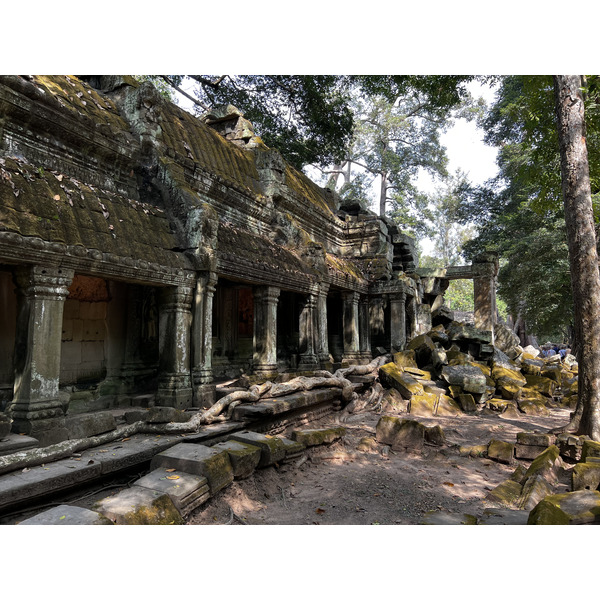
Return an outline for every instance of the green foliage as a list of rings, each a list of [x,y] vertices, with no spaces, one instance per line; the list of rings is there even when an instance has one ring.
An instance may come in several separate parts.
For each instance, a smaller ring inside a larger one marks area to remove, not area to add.
[[[556,129],[552,78],[548,76],[513,76],[499,78],[500,84],[495,102],[481,122],[486,131],[486,141],[499,147],[499,177],[484,186],[466,191],[458,211],[459,218],[464,222],[476,223],[479,236],[465,245],[467,259],[484,250],[498,251],[502,259],[498,279],[500,297],[506,301],[508,311],[515,317],[519,315],[525,319],[529,332],[547,339],[563,339],[573,319],[571,288],[562,200],[560,162]],[[586,104],[587,139],[594,206],[599,208],[600,174],[600,119],[598,77],[588,77]]]

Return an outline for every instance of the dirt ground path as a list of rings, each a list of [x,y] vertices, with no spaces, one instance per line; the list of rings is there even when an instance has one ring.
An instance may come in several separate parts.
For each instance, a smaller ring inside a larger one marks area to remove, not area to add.
[[[257,470],[247,479],[237,481],[189,516],[187,524],[338,525],[369,525],[420,524],[426,511],[439,510],[460,514],[465,513],[480,517],[486,508],[498,506],[484,499],[489,491],[512,474],[517,464],[509,466],[481,457],[459,456],[455,445],[469,446],[487,444],[492,438],[515,443],[518,431],[545,431],[568,422],[569,411],[555,408],[548,417],[522,415],[519,419],[506,419],[494,414],[463,415],[458,417],[416,418],[427,426],[439,424],[443,428],[448,443],[447,447],[427,446],[417,453],[395,452],[375,442],[367,453],[356,450],[363,437],[374,437],[376,425],[381,415],[370,412],[350,417],[350,422],[342,423],[347,429],[346,436],[335,444],[308,449],[305,461]],[[339,417],[333,415],[309,425],[314,428],[334,425]],[[526,467],[531,463],[520,461]]]

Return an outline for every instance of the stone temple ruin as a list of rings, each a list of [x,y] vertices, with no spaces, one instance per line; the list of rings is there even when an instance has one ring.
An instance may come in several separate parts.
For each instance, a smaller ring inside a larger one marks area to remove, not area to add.
[[[486,255],[469,267],[426,272],[417,270],[413,242],[387,219],[343,204],[334,192],[321,188],[286,163],[276,149],[267,148],[241,113],[230,105],[197,119],[160,95],[151,84],[117,76],[59,77],[2,76],[0,80],[0,413],[12,434],[25,434],[45,446],[82,435],[73,430],[71,416],[117,408],[147,406],[200,409],[216,402],[216,384],[245,374],[263,382],[282,373],[303,373],[367,363],[380,354],[403,350],[410,339],[427,331],[443,316],[443,293],[451,278],[469,277],[475,280],[475,326],[494,333],[496,257]]]

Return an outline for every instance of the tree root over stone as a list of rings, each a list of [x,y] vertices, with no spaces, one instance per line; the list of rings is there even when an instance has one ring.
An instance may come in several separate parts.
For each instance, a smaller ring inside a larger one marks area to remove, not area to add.
[[[337,370],[333,375],[327,371],[316,371],[313,377],[300,376],[284,383],[266,382],[260,385],[253,385],[246,391],[236,391],[223,397],[207,410],[194,414],[188,421],[181,423],[162,423],[158,424],[141,421],[118,427],[114,430],[100,435],[87,438],[68,440],[46,447],[25,450],[4,456],[0,456],[0,475],[9,472],[52,462],[69,457],[79,452],[137,434],[175,434],[198,433],[202,426],[230,419],[234,408],[242,402],[257,402],[261,399],[275,398],[302,391],[325,387],[338,387],[342,389],[342,395],[348,413],[364,410],[369,405],[380,405],[383,389],[378,382],[373,385],[366,400],[360,398],[353,390],[353,384],[346,378],[350,375],[369,375],[391,360],[391,355],[384,355],[373,360],[367,365],[357,365]],[[227,408],[227,415],[220,414]]]

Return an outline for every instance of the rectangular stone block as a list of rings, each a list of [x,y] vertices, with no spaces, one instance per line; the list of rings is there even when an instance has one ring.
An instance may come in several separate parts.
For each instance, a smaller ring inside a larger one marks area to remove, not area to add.
[[[324,444],[328,444],[342,438],[346,433],[346,429],[343,427],[333,427],[335,428],[319,429],[314,429],[294,430],[292,433],[292,440],[299,442],[305,446],[308,447]]]
[[[82,337],[82,341],[97,341],[104,340],[106,336],[106,328],[104,320],[84,320],[83,323]]]
[[[590,462],[576,464],[572,472],[572,491],[585,490],[598,490],[600,483],[600,463]]]
[[[512,464],[514,459],[514,444],[513,444],[499,440],[492,439],[488,445],[487,457],[491,459],[506,464]]]
[[[518,432],[516,438],[517,436],[517,444],[533,446],[540,446],[546,448],[555,443],[556,439],[556,436],[549,434],[544,434],[528,432]]]
[[[112,521],[100,513],[76,506],[65,505],[61,505],[45,511],[18,523],[18,525],[114,525]]]
[[[518,459],[533,460],[547,448],[547,446],[543,446],[525,445],[517,443],[515,446],[515,457]]]
[[[215,495],[220,490],[230,484],[234,478],[232,465],[227,452],[217,450],[198,444],[180,443],[154,456],[151,463],[151,469],[156,469],[160,467],[177,469],[189,473],[206,477],[208,481],[211,495]]]
[[[174,525],[183,524],[183,520],[168,494],[138,486],[133,486],[99,501],[92,507],[115,523],[121,525]]]
[[[260,461],[261,455],[261,451],[260,447],[237,441],[231,440],[221,442],[211,447],[216,450],[223,450],[227,452],[232,465],[234,478],[244,478],[249,476],[257,467]]]
[[[107,411],[73,416],[67,418],[65,424],[69,432],[69,439],[76,439],[85,438],[98,435],[116,429],[116,424],[115,419],[112,413]]]
[[[277,463],[283,460],[286,452],[284,443],[279,438],[261,434],[254,432],[242,432],[233,434],[228,439],[238,441],[257,446],[261,449],[261,458],[257,467],[262,468]]]
[[[210,492],[207,479],[203,476],[199,476],[180,471],[162,468],[158,468],[135,482],[134,485],[146,488],[168,494],[181,515],[185,517],[210,498]]]
[[[61,365],[77,365],[81,363],[81,344],[77,342],[71,341],[62,342],[61,349]]]

